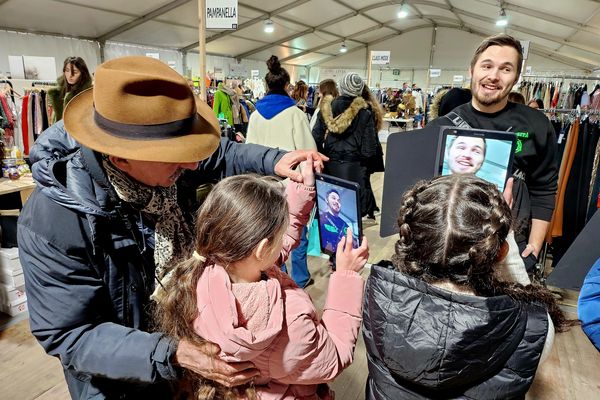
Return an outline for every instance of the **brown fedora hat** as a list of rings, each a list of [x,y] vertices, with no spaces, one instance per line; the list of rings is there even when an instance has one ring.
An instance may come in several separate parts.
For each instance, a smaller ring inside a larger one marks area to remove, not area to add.
[[[212,109],[194,96],[185,79],[171,68],[159,60],[142,56],[132,56],[109,60],[96,68],[94,87],[77,95],[67,105],[64,114],[64,125],[68,133],[83,145],[99,152],[127,159],[164,162],[195,162],[208,158],[218,147],[220,139],[220,127]]]

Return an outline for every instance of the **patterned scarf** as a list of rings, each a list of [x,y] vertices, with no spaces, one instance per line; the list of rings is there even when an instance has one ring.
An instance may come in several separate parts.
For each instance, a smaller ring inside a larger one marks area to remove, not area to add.
[[[156,268],[156,276],[161,280],[175,265],[179,261],[190,257],[193,250],[193,236],[185,220],[182,212],[177,202],[177,188],[175,184],[169,187],[150,187],[136,181],[128,176],[105,158],[103,164],[109,181],[114,188],[119,198],[144,213],[150,214],[155,221],[155,239],[154,260]]]

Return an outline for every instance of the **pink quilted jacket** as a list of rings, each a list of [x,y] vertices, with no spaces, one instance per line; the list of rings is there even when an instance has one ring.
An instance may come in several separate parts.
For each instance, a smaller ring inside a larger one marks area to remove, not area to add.
[[[197,285],[198,316],[194,323],[195,330],[202,338],[220,345],[222,359],[229,361],[251,361],[261,373],[254,381],[261,400],[284,399],[317,399],[317,384],[332,381],[343,369],[351,364],[361,320],[361,308],[363,293],[363,281],[359,274],[352,271],[336,272],[331,275],[327,299],[321,319],[318,314],[309,296],[275,265],[269,270],[267,279],[260,282],[248,284],[232,284],[225,270],[220,265],[210,265],[205,270]],[[291,182],[287,189],[290,212],[290,223],[280,261],[284,262],[291,250],[297,245],[301,229],[305,225],[314,202],[314,190]],[[246,299],[242,304],[238,298]]]

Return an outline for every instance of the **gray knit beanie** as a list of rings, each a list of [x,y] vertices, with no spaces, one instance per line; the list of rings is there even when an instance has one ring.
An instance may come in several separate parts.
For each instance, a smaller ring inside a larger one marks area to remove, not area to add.
[[[358,74],[354,73],[348,73],[340,80],[339,85],[341,95],[344,95],[354,97],[361,96],[364,86],[364,82]]]

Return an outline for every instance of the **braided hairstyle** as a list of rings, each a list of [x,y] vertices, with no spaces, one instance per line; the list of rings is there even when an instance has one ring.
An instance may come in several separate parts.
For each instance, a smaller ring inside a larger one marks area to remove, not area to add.
[[[269,91],[284,91],[290,82],[290,76],[286,69],[282,67],[280,62],[277,56],[272,55],[266,63],[269,71],[265,77]]]
[[[450,175],[438,177],[432,180],[419,182],[404,194],[398,220],[400,231],[392,262],[398,270],[429,283],[447,281],[472,291],[479,296],[487,297],[507,295],[518,301],[529,303],[541,303],[546,307],[558,331],[564,330],[569,325],[550,291],[538,285],[524,285],[499,280],[494,272],[502,254],[501,249],[512,226],[511,210],[495,186],[472,175]]]

